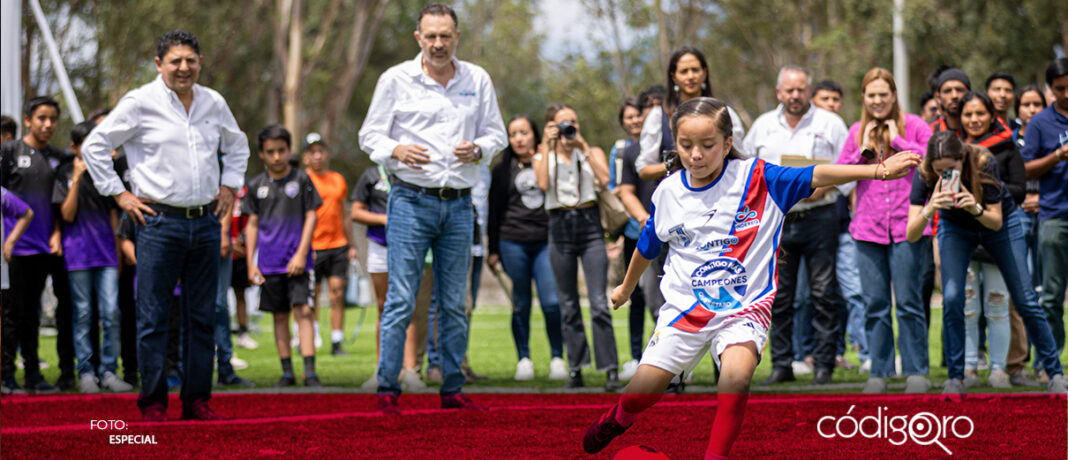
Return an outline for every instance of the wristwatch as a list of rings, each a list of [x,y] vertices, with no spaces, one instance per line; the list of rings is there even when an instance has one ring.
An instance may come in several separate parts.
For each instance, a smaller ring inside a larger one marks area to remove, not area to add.
[[[476,162],[482,159],[482,155],[483,156],[481,147],[477,144],[474,144],[475,156],[475,160]]]

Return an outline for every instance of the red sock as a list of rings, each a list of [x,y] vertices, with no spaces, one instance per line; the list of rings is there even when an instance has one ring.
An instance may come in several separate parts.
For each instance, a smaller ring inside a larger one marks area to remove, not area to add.
[[[715,459],[726,458],[733,443],[740,433],[746,405],[748,394],[726,394],[720,393],[718,397],[718,405],[711,433],[710,441],[706,450],[706,457]]]
[[[625,411],[621,403],[617,403],[615,410],[615,421],[621,425],[625,427],[629,426],[635,422],[637,414]]]

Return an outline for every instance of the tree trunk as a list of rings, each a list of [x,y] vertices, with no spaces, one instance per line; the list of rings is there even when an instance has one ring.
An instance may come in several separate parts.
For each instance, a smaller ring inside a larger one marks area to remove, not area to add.
[[[361,0],[356,9],[349,41],[343,61],[342,71],[327,94],[331,95],[325,103],[324,117],[320,123],[319,132],[327,142],[336,144],[337,124],[349,107],[353,90],[366,65],[378,29],[381,23],[388,0]]]
[[[657,18],[657,38],[658,52],[661,68],[661,75],[667,71],[671,50],[668,34],[668,22],[667,14],[663,11],[662,0],[656,0],[654,4]]]
[[[284,124],[295,140],[300,139],[302,134],[300,122],[301,106],[300,90],[301,86],[302,46],[303,31],[302,26],[302,0],[293,0],[289,23],[289,42],[284,84],[285,99],[283,112]]]

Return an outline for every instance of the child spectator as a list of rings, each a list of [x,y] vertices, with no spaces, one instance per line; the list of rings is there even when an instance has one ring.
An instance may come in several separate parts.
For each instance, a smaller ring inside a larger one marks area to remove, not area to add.
[[[275,387],[296,386],[290,355],[289,313],[291,309],[298,325],[300,351],[304,361],[304,385],[309,386],[321,386],[315,367],[313,316],[310,305],[314,274],[306,268],[314,266],[310,247],[316,220],[316,211],[322,201],[311,180],[304,171],[291,167],[291,134],[281,125],[270,125],[262,130],[258,135],[259,155],[268,170],[255,177],[248,184],[249,193],[242,203],[243,211],[249,218],[246,228],[247,254],[249,277],[251,283],[262,286],[260,309],[274,313],[274,331],[283,373]],[[257,247],[261,248],[256,264],[254,257]]]
[[[70,284],[72,301],[75,313],[74,335],[80,391],[87,394],[98,393],[102,388],[118,392],[130,391],[134,388],[116,375],[120,341],[120,313],[118,307],[118,256],[115,234],[118,226],[119,214],[114,201],[98,193],[81,157],[81,143],[95,126],[94,121],[84,121],[71,128],[71,151],[75,157],[58,168],[51,201],[60,208],[62,241]],[[98,309],[103,332],[99,367],[95,369],[90,361],[94,353],[90,331],[94,299]]]

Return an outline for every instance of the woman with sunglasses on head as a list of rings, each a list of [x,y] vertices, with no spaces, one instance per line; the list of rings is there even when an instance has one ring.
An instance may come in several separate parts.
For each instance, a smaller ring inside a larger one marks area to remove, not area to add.
[[[896,300],[896,312],[899,331],[897,343],[902,362],[902,373],[908,376],[905,393],[924,393],[930,388],[926,321],[922,297],[922,278],[915,268],[931,256],[931,241],[926,235],[910,241],[906,238],[907,204],[914,172],[910,171],[906,176],[892,181],[862,180],[857,182],[855,214],[850,226],[850,233],[856,241],[857,262],[862,268],[860,276],[866,306],[864,330],[871,362],[869,379],[864,388],[864,393],[882,393],[886,391],[888,378],[895,375],[895,362],[893,320],[891,311],[892,297]],[[879,164],[902,151],[925,155],[931,130],[920,117],[904,113],[897,100],[896,84],[892,74],[885,69],[876,67],[868,71],[862,80],[863,108],[861,120],[853,124],[838,160],[839,164]]]

